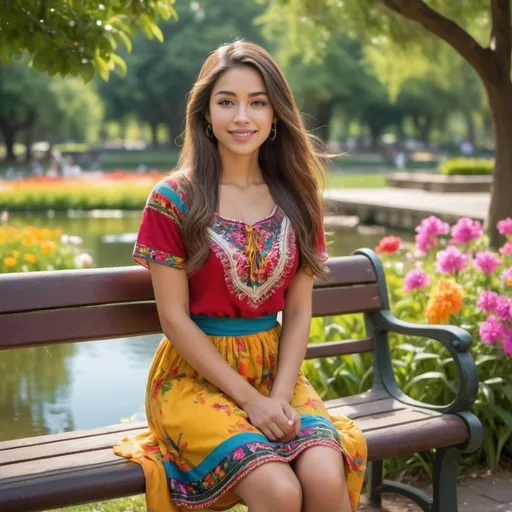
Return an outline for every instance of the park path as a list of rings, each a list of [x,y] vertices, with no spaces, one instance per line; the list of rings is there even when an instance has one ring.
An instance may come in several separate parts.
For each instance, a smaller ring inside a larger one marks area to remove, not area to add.
[[[364,217],[370,214],[374,218],[383,215],[392,219],[393,215],[399,217],[436,215],[447,221],[463,216],[471,217],[477,220],[485,220],[490,202],[490,193],[448,193],[430,192],[419,190],[384,187],[382,188],[327,189],[323,197],[341,213],[355,214]]]
[[[458,492],[459,512],[512,512],[512,471],[501,470],[495,474],[486,474],[477,476],[461,478],[458,487]],[[421,512],[421,509],[406,499],[398,496],[387,495],[383,500],[383,508],[372,508],[365,503],[364,497],[358,512]],[[448,510],[442,512],[453,512]]]

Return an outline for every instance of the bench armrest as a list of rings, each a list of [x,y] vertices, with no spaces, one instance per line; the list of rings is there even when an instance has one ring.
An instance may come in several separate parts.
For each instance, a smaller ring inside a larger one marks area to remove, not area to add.
[[[374,333],[377,346],[375,356],[382,384],[393,397],[402,402],[415,406],[438,411],[444,413],[456,413],[470,410],[476,399],[479,385],[476,365],[472,355],[469,350],[472,339],[468,332],[456,326],[417,324],[403,321],[395,317],[389,310],[385,309],[372,314]],[[390,352],[388,348],[387,337],[388,332],[431,338],[441,343],[449,352],[456,364],[460,379],[458,391],[453,402],[444,406],[439,406],[428,404],[414,400],[404,393],[397,385],[393,372]],[[385,341],[380,338],[385,335]]]

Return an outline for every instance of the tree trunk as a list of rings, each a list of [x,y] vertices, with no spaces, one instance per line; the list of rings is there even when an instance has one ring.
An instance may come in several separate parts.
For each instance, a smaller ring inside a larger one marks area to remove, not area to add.
[[[503,243],[503,239],[496,230],[496,222],[507,217],[512,217],[512,202],[511,198],[512,188],[512,85],[507,77],[501,84],[486,84],[491,113],[493,120],[496,159],[495,160],[494,178],[492,188],[491,199],[487,221],[491,244],[495,249]]]
[[[14,151],[15,137],[15,131],[9,123],[0,123],[0,129],[2,133],[6,150],[5,163],[15,163],[16,159]]]
[[[322,139],[326,144],[329,140],[330,128],[329,124],[331,119],[333,106],[333,102],[329,102],[325,103],[318,104],[317,115],[317,126],[316,135]]]
[[[159,144],[158,137],[158,129],[159,123],[150,123],[151,133],[151,147],[154,148],[158,148]]]
[[[466,125],[466,138],[475,148],[476,144],[476,129],[474,119],[474,113],[469,110],[465,110],[463,113],[465,119]]]

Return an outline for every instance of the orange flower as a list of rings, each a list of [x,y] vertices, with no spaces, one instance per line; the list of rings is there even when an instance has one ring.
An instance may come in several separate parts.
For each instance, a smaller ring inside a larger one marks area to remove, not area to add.
[[[451,315],[460,311],[463,305],[464,293],[463,287],[450,279],[441,278],[437,283],[428,301],[425,312],[428,322],[432,324],[439,323],[447,323]]]
[[[34,253],[29,253],[24,256],[25,261],[29,262],[29,263],[33,264],[37,263],[38,259],[37,255],[33,254]]]
[[[9,256],[8,257],[4,257],[3,262],[6,267],[14,267],[17,263],[17,259],[13,257]]]
[[[393,236],[389,236],[381,239],[378,245],[375,249],[377,253],[382,253],[391,254],[396,252],[400,249],[402,245],[402,241],[399,237]]]
[[[56,246],[55,242],[49,240],[45,240],[41,242],[40,246],[43,253],[44,254],[48,254],[52,252],[55,248]]]

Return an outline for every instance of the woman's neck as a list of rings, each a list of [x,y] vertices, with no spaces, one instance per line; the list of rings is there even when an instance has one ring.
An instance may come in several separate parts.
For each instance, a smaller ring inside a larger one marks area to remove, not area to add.
[[[221,154],[221,167],[220,184],[227,184],[234,185],[241,188],[246,188],[251,185],[264,183],[264,181],[258,161],[258,157],[257,153],[246,155]]]

